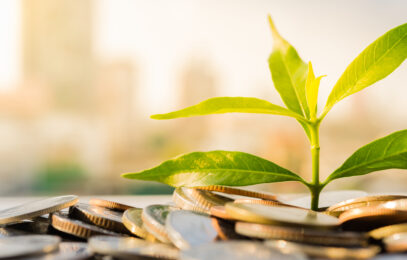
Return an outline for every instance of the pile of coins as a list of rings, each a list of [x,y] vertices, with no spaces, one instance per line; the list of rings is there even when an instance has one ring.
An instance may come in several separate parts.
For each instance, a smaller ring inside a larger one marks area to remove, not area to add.
[[[347,191],[344,202],[339,200],[341,193],[331,194],[336,203],[328,203],[318,212],[307,209],[307,205],[301,205],[300,200],[285,200],[269,194],[221,186],[211,186],[195,188],[178,188],[174,190],[172,203],[150,205],[144,208],[138,208],[112,201],[92,199],[87,203],[80,203],[77,196],[72,195],[49,198],[28,203],[0,211],[0,259],[72,259],[182,259],[189,260],[246,259],[250,260],[263,259],[407,259],[407,196],[357,194],[354,198],[349,199],[351,194]]]

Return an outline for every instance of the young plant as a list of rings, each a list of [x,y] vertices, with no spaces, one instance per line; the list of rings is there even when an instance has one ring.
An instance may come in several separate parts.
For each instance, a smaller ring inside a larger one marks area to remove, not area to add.
[[[154,119],[167,119],[225,113],[257,113],[288,116],[294,118],[302,125],[310,142],[312,161],[312,180],[306,181],[298,175],[274,163],[256,156],[242,152],[226,151],[192,152],[167,161],[156,167],[136,173],[126,173],[121,176],[132,179],[157,181],[176,187],[182,186],[191,187],[214,185],[241,186],[265,183],[292,181],[302,182],[311,192],[311,208],[317,211],[320,192],[327,184],[336,179],[366,174],[376,171],[394,168],[401,169],[407,169],[407,130],[398,131],[364,146],[352,155],[324,181],[320,183],[319,172],[320,159],[319,128],[322,121],[335,104],[346,97],[363,89],[384,78],[396,69],[407,58],[407,23],[399,26],[387,32],[376,40],[360,53],[346,69],[335,85],[321,114],[317,114],[318,89],[322,76],[316,77],[310,61],[307,65],[299,56],[297,52],[278,32],[270,16],[269,21],[274,43],[272,52],[268,60],[272,78],[275,86],[287,108],[285,108],[260,99],[247,97],[222,97],[212,98],[190,107],[170,113],[150,116]]]

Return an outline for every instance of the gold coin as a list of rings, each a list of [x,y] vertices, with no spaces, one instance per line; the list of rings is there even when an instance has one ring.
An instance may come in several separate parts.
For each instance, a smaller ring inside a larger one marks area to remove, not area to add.
[[[288,254],[299,253],[303,253],[309,256],[318,258],[327,259],[369,259],[377,255],[380,251],[380,247],[376,246],[362,247],[357,248],[335,247],[329,247],[312,245],[289,242],[284,240],[272,240],[267,242],[266,240],[265,245],[275,249],[277,249],[284,253]]]
[[[310,210],[298,208],[281,206],[274,206],[254,204],[234,203],[227,203],[225,206],[228,214],[234,218],[245,221],[250,222],[268,224],[289,225],[306,227],[323,228],[334,228],[338,226],[339,222],[337,218],[317,212]]]
[[[97,235],[103,235],[120,236],[120,234],[107,230],[101,228],[93,225],[88,224],[79,220],[71,219],[68,217],[58,213],[53,213],[51,219],[51,224],[53,228],[64,233],[72,235],[77,237],[86,239],[92,236]]]
[[[313,244],[331,246],[347,246],[351,247],[360,246],[366,246],[368,243],[368,237],[366,233],[352,232],[341,232],[329,230],[306,228],[282,226],[250,223],[244,222],[236,222],[235,230],[238,234],[250,237],[264,239],[288,240],[289,241]]]
[[[215,217],[230,220],[236,220],[226,212],[225,206],[213,206],[210,211],[210,214]]]
[[[290,207],[301,208],[296,206],[295,206],[283,203],[283,202],[269,200],[259,199],[237,199],[232,202],[236,203],[253,204],[267,205],[270,206],[285,206]]]
[[[399,199],[395,200],[389,201],[381,205],[381,207],[386,208],[394,209],[399,210],[407,210],[407,199]]]
[[[129,232],[122,222],[122,212],[116,211],[106,208],[96,206],[92,206],[88,204],[80,203],[70,208],[69,215],[75,218],[94,225],[110,230],[117,232],[124,233],[129,233]]]
[[[205,213],[207,213],[207,209],[205,209],[199,206],[191,199],[184,193],[183,189],[179,188],[176,188],[173,193],[172,199],[175,205],[180,208],[186,210],[190,210]]]
[[[90,199],[89,202],[89,204],[93,206],[97,206],[111,209],[113,210],[124,211],[128,209],[134,208],[134,207],[116,202],[107,200],[99,199]]]
[[[145,239],[147,241],[157,243],[155,242],[159,242],[161,243],[157,238],[146,230],[147,234],[147,235]],[[144,224],[143,227],[145,230]]]
[[[78,201],[78,197],[73,195],[69,195],[67,196],[63,196],[44,199],[26,203],[21,205],[0,211],[0,225],[12,224],[26,219],[30,219],[58,211],[76,204]]]
[[[154,243],[139,239],[136,238],[126,237],[96,236],[89,239],[89,246],[92,251],[99,254],[106,255],[110,255],[115,257],[127,259],[177,259],[179,254],[179,252],[176,248],[166,244],[160,243]]]
[[[144,229],[143,224],[142,218],[141,217],[142,213],[142,209],[137,208],[133,208],[127,210],[123,213],[122,220],[125,227],[132,233],[141,238],[146,239],[148,235],[148,232]]]
[[[252,191],[241,189],[224,186],[218,185],[213,185],[209,186],[203,186],[195,187],[196,189],[200,189],[202,190],[219,192],[229,194],[244,196],[249,197],[258,198],[268,200],[277,201],[277,197],[274,195],[263,193]]]
[[[406,196],[392,195],[377,195],[373,196],[368,196],[352,199],[346,200],[337,204],[331,206],[325,211],[329,214],[338,216],[342,213],[346,211],[351,209],[369,206],[377,206],[385,203],[389,201],[401,199],[406,198]]]
[[[167,205],[149,205],[142,211],[142,215],[143,225],[146,230],[153,235],[159,240],[164,243],[170,244],[171,242],[168,235],[167,231],[165,227],[166,219],[168,215],[171,211],[175,210],[175,208]]]
[[[373,238],[378,240],[383,239],[397,233],[407,232],[407,223],[401,223],[403,224],[398,224],[386,226],[379,228],[373,230],[369,232],[369,235]]]
[[[232,202],[233,200],[229,198],[219,195],[209,191],[196,189],[194,188],[185,188],[183,187],[181,188],[185,195],[191,199],[198,207],[205,209],[206,213],[210,214],[210,211],[211,207],[216,206],[222,206],[229,202]]]
[[[407,211],[403,211],[385,208],[372,206],[366,207],[356,208],[349,210],[341,214],[339,218],[342,226],[346,230],[369,231],[383,226],[402,223],[407,221]]]
[[[384,239],[384,241],[383,241],[385,245],[386,251],[391,252],[402,252],[407,251],[407,233],[405,232],[403,233],[397,233],[390,236]]]

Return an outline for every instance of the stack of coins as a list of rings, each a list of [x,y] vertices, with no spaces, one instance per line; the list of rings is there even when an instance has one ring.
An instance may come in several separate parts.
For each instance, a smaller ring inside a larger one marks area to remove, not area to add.
[[[298,197],[291,205],[290,201],[281,201],[277,195],[220,186],[190,188],[182,187],[174,190],[172,203],[149,205],[143,208],[137,208],[114,201],[110,201],[94,198],[85,203],[80,203],[77,196],[71,195],[49,198],[24,204],[0,211],[0,259],[182,259],[206,260],[225,259],[397,259],[407,259],[407,197],[396,195],[382,195],[358,196],[364,193],[352,191],[356,198],[349,199],[350,192],[344,192],[345,201],[340,201],[341,192],[335,192],[336,204],[326,205],[319,212],[306,209],[307,205],[298,203]]]

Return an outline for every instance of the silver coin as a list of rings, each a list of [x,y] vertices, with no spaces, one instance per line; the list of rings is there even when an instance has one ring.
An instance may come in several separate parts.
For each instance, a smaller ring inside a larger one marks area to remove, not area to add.
[[[168,232],[169,237],[172,243],[181,249],[186,249],[192,246],[196,246],[212,242],[217,238],[217,232],[213,226],[212,221],[209,215],[199,213],[191,211],[180,210],[170,212],[166,219],[166,228]]]
[[[61,240],[58,236],[44,235],[22,235],[24,236],[19,236],[3,238],[0,238],[0,259],[6,259],[14,257],[21,257],[34,254],[47,253],[57,250],[59,244]]]
[[[0,211],[0,225],[3,225],[15,223],[25,219],[31,219],[39,216],[58,211],[65,208],[69,207],[77,203],[78,197],[73,195],[64,196],[56,197],[40,200],[30,202],[14,207],[3,210]]]
[[[96,253],[104,255],[110,255],[116,257],[130,258],[143,257],[141,256],[150,257],[154,257],[168,259],[177,259],[179,254],[179,250],[174,247],[166,244],[149,242],[141,239],[126,237],[95,236],[89,239],[88,243],[91,250]]]
[[[222,260],[226,259],[243,260],[264,260],[275,259],[298,260],[302,260],[307,259],[305,256],[297,253],[295,254],[285,254],[267,247],[260,242],[236,241],[226,241],[224,242],[211,243],[195,247],[192,247],[189,249],[181,252],[180,257],[181,260]]]
[[[346,200],[367,196],[367,193],[363,191],[353,190],[345,190],[341,191],[332,191],[322,192],[320,196],[319,207],[322,208],[326,208]],[[303,197],[292,200],[286,201],[288,204],[309,209],[311,206],[311,197],[312,196],[308,195]]]
[[[45,255],[37,256],[36,256],[25,258],[27,260],[82,260],[92,258],[93,254],[89,249],[87,243],[81,242],[63,242],[59,244],[59,250]]]
[[[177,209],[173,207],[168,205],[160,205],[156,204],[148,206],[143,210],[142,215],[142,219],[146,230],[159,240],[164,243],[171,243],[169,238],[168,233],[165,227],[166,219],[170,212]]]

